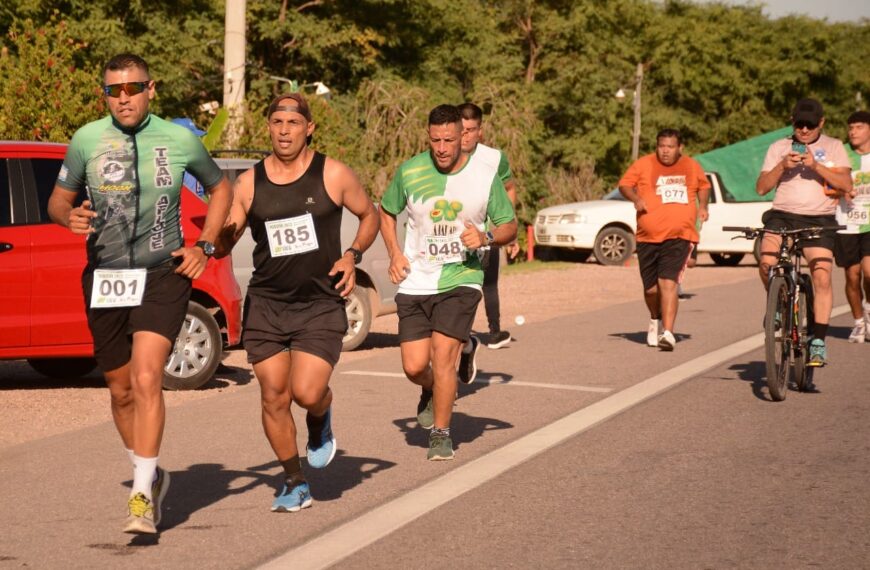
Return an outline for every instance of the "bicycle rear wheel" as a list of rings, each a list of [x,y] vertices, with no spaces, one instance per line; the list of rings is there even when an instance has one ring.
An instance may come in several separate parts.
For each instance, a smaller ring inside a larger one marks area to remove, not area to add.
[[[789,302],[789,289],[785,278],[781,276],[776,276],[771,279],[768,290],[767,309],[765,321],[765,347],[767,382],[771,398],[775,401],[781,401],[786,398],[789,373],[790,332],[791,310]]]
[[[798,331],[799,341],[794,351],[795,355],[793,369],[795,383],[799,391],[808,391],[812,389],[814,368],[807,366],[809,349],[808,345],[809,339],[809,332],[813,326],[813,296],[812,283],[807,275],[801,275],[801,291],[799,299],[798,323]]]

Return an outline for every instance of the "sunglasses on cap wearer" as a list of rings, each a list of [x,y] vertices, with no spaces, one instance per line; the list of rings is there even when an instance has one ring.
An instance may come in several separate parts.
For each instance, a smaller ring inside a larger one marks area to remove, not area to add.
[[[820,122],[814,123],[807,121],[797,121],[793,123],[794,129],[802,129],[813,130],[819,127]]]
[[[122,91],[129,96],[140,94],[148,88],[151,82],[149,81],[140,81],[138,82],[130,82],[105,85],[103,88],[105,95],[116,98],[119,97]]]

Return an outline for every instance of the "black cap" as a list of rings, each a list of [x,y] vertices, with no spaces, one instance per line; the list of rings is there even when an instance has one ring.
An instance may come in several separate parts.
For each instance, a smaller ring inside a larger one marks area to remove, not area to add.
[[[856,111],[849,116],[847,120],[847,124],[864,123],[870,125],[870,112],[864,111]]]
[[[805,122],[816,125],[820,123],[824,115],[821,103],[814,99],[808,98],[804,98],[797,102],[792,113],[792,123]]]

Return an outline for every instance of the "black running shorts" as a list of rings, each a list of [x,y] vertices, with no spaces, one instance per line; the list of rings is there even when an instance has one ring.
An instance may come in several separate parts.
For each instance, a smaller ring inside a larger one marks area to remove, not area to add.
[[[478,305],[482,296],[481,291],[471,287],[460,286],[449,291],[431,295],[411,295],[399,293],[395,297],[399,322],[399,343],[418,340],[431,337],[433,330],[464,342],[469,338]]]
[[[870,256],[870,232],[856,234],[847,234],[837,233],[835,236],[834,251],[834,255],[837,266],[845,268],[860,264],[863,258]]]
[[[640,272],[644,289],[649,290],[656,286],[659,279],[666,279],[679,283],[686,268],[694,245],[692,242],[679,238],[675,238],[658,243],[639,242],[636,248]]]
[[[248,363],[256,364],[286,350],[304,352],[315,355],[335,367],[340,357],[343,339],[349,327],[343,300],[321,299],[302,302],[287,302],[270,299],[249,293],[245,299],[242,342],[247,353]]]
[[[802,241],[802,248],[817,247],[824,248],[833,252],[836,232],[834,228],[838,225],[834,216],[811,216],[795,214],[772,209],[765,212],[761,218],[765,228],[793,230],[814,227],[832,227],[832,229],[823,231],[817,239]]]
[[[174,345],[185,319],[191,292],[191,280],[174,272],[179,263],[174,259],[162,265],[148,269],[144,295],[141,305],[134,307],[106,308],[90,309],[93,278],[93,268],[86,268],[82,276],[82,284],[89,327],[94,341],[95,360],[102,371],[113,371],[129,362],[132,352],[132,336],[134,332],[147,331],[156,333],[165,337]]]

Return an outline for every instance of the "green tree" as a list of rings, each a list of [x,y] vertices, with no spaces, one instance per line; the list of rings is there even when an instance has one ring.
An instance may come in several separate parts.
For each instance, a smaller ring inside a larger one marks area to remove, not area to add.
[[[28,20],[14,24],[8,34],[8,44],[4,44],[0,56],[0,139],[66,142],[83,123],[103,115],[105,108],[100,93],[100,84],[90,72],[76,66],[76,55],[87,47],[84,43],[71,37],[67,23],[53,14],[45,24],[40,25]]]

